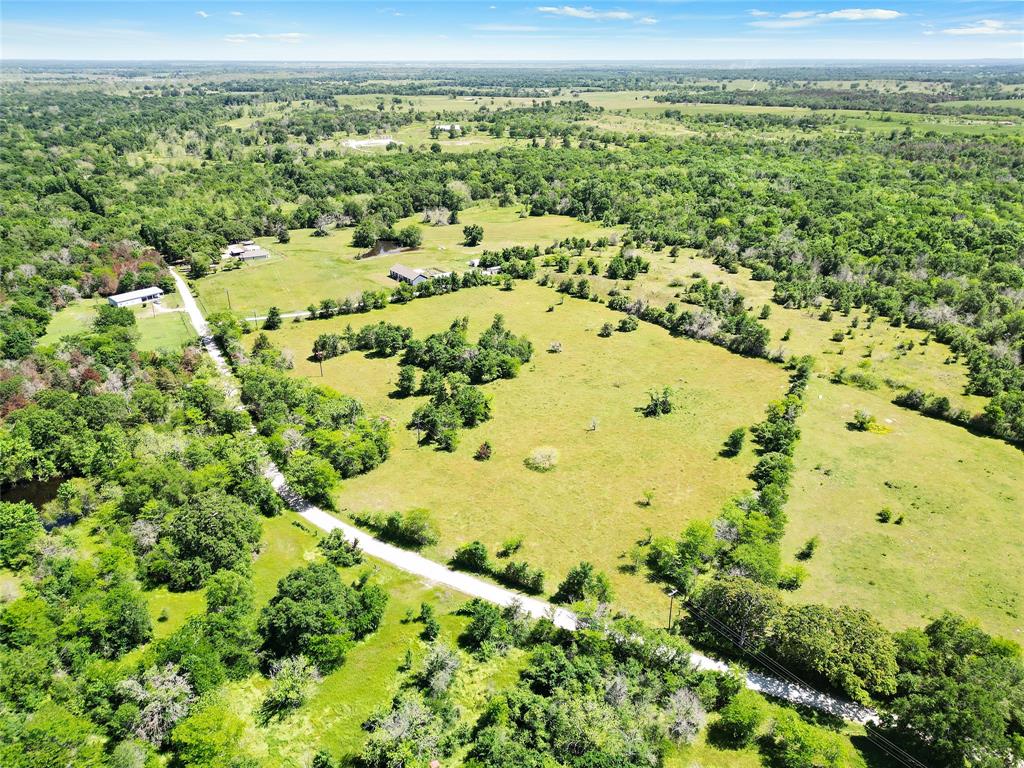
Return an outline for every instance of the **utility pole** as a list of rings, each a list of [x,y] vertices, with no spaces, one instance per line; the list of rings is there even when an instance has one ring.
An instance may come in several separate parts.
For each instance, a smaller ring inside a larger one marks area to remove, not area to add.
[[[671,630],[672,626],[673,609],[674,597],[678,594],[678,590],[674,589],[671,589],[668,594],[670,598],[669,611],[668,625],[668,629]]]
[[[233,310],[232,309],[229,291],[228,289],[225,289],[229,311]]]

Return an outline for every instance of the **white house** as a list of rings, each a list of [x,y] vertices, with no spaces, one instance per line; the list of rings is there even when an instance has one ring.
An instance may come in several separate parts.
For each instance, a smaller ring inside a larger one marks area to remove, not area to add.
[[[121,307],[137,305],[152,301],[158,303],[164,294],[163,290],[154,286],[119,294],[108,297],[108,303],[113,306],[117,307]]]
[[[461,132],[461,125],[457,123],[453,123],[451,124],[435,124],[435,129],[439,131],[445,131],[447,132],[454,131]]]
[[[242,261],[255,260],[260,260],[269,258],[269,252],[252,241],[243,241],[245,242],[229,245],[222,255],[222,258],[235,258]]]
[[[421,269],[410,268],[400,264],[395,264],[390,268],[389,277],[399,282],[405,282],[415,286],[434,278],[446,277],[452,274],[451,272],[444,272],[433,268]]]

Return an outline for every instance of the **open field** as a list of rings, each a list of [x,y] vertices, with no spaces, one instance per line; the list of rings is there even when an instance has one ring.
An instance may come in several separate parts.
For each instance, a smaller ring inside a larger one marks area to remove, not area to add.
[[[977,618],[985,630],[1024,640],[1024,539],[1020,535],[1024,521],[1024,452],[1000,441],[975,436],[960,428],[898,408],[879,395],[814,379],[808,391],[807,407],[799,422],[802,434],[795,453],[796,472],[787,509],[789,518],[783,552],[793,556],[811,536],[820,536],[820,546],[806,565],[810,575],[793,599],[863,607],[892,628],[921,625],[947,608]],[[870,412],[890,431],[884,434],[850,431],[845,426],[858,408]],[[875,517],[885,507],[904,522],[881,524]]]
[[[493,395],[493,419],[476,429],[463,431],[461,444],[454,455],[416,446],[416,435],[404,427],[421,398],[390,399],[399,359],[373,359],[356,352],[324,363],[324,383],[361,400],[371,413],[387,415],[395,421],[395,443],[390,460],[369,474],[346,481],[335,499],[339,508],[350,513],[427,507],[439,524],[442,541],[426,554],[442,561],[467,540],[480,539],[493,551],[505,538],[522,533],[526,541],[522,556],[547,571],[551,591],[571,565],[586,558],[611,575],[620,605],[660,622],[665,601],[657,588],[618,570],[620,555],[648,532],[675,534],[692,519],[713,517],[728,498],[749,488],[750,451],[731,461],[717,455],[730,429],[759,420],[767,401],[779,395],[786,385],[784,371],[763,361],[737,357],[711,345],[670,337],[665,331],[645,324],[636,332],[603,339],[595,334],[602,324],[617,317],[599,305],[571,299],[547,312],[560,298],[550,290],[525,282],[509,293],[492,288],[470,289],[356,317],[291,324],[269,335],[274,343],[294,354],[296,375],[319,377],[319,366],[306,360],[314,338],[321,333],[383,320],[412,326],[418,338],[447,327],[455,317],[469,316],[471,338],[475,338],[498,312],[504,313],[508,328],[533,340],[536,354],[517,379],[489,384],[484,390]],[[672,385],[677,391],[678,409],[661,419],[645,419],[633,410],[645,402],[648,388]],[[557,470],[546,474],[531,472],[522,465],[529,452],[539,446],[554,446],[562,456]],[[492,444],[495,456],[487,463],[473,461],[472,454],[484,439]],[[637,503],[648,488],[655,492],[654,504],[646,509]],[[560,355],[545,351],[554,340],[564,345]]]
[[[964,394],[967,383],[967,366],[956,360],[948,347],[934,341],[923,343],[928,336],[925,331],[904,327],[894,327],[882,317],[869,324],[866,311],[854,309],[847,317],[836,311],[828,321],[820,319],[823,308],[791,309],[772,303],[774,282],[752,280],[750,271],[742,266],[733,274],[688,249],[682,249],[675,261],[665,252],[643,254],[651,263],[649,272],[638,276],[635,281],[612,281],[602,277],[589,278],[593,286],[605,294],[616,286],[628,295],[661,307],[674,300],[701,276],[712,283],[720,282],[745,297],[747,307],[757,313],[766,303],[770,308],[770,316],[762,321],[771,332],[771,350],[781,350],[786,356],[811,354],[818,358],[818,370],[830,374],[842,369],[870,374],[883,392],[891,390],[891,385],[918,388],[947,396],[955,406],[979,413],[983,408],[987,398]],[[842,341],[831,340],[837,331],[845,334]],[[782,341],[788,330],[790,339]]]
[[[219,272],[196,281],[196,288],[207,313],[227,309],[229,296],[232,309],[241,316],[264,315],[271,305],[277,305],[283,312],[300,310],[325,298],[342,299],[368,289],[392,288],[396,285],[388,276],[389,267],[398,262],[414,268],[435,267],[463,272],[468,269],[467,262],[487,249],[493,250],[518,244],[546,246],[555,240],[573,236],[596,238],[608,232],[593,224],[584,223],[567,216],[519,217],[520,207],[501,208],[485,202],[461,212],[459,224],[442,227],[422,225],[423,245],[417,250],[395,255],[356,259],[365,249],[351,247],[351,229],[330,229],[328,237],[312,237],[312,230],[293,230],[290,243],[278,245],[272,237],[258,239],[272,254],[269,260],[247,264],[240,269]],[[482,224],[485,235],[481,245],[470,249],[461,244],[465,224]],[[398,222],[396,228],[421,221],[418,215]]]
[[[131,307],[136,318],[139,335],[138,349],[146,351],[175,350],[195,339],[195,334],[184,313],[170,310],[180,307],[180,301],[174,293],[164,297],[161,304],[164,311],[154,310],[152,305]],[[37,343],[41,345],[55,344],[64,336],[83,332],[90,328],[98,305],[106,303],[105,297],[76,301],[53,315],[46,332]]]

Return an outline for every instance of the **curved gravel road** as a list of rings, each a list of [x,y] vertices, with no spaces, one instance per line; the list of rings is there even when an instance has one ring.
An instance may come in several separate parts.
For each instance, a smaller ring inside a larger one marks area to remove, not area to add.
[[[571,611],[497,585],[469,574],[452,570],[419,554],[381,541],[312,504],[288,488],[283,475],[273,462],[269,462],[264,472],[278,493],[290,508],[311,524],[324,531],[341,529],[349,540],[357,540],[366,554],[431,582],[444,585],[472,597],[477,597],[502,606],[517,603],[532,616],[549,618],[558,626],[572,631],[578,628],[578,619]],[[756,671],[749,671],[745,673],[747,687],[763,694],[813,708],[849,721],[861,723],[878,723],[878,717],[875,712],[858,704]],[[230,397],[238,396],[236,380],[223,355],[210,336],[209,327],[186,282],[173,268],[171,272],[176,283],[186,311],[202,343],[223,378]],[[697,669],[724,671],[728,668],[725,663],[694,651],[690,660]]]

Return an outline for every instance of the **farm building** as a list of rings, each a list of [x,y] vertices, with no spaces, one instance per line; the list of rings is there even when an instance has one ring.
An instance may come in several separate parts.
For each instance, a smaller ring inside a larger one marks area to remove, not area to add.
[[[461,125],[457,123],[450,124],[437,124],[434,126],[435,130],[440,131],[461,131]]]
[[[142,304],[150,301],[159,302],[165,292],[158,287],[152,286],[120,294],[113,295],[108,298],[108,303],[113,306],[118,307],[124,307]]]
[[[431,279],[448,276],[452,273],[429,268],[427,269],[413,269],[400,264],[394,264],[389,271],[389,277],[399,282],[405,282],[414,286]]]
[[[229,245],[223,254],[223,258],[234,258],[245,261],[248,260],[259,260],[269,258],[269,252],[252,241],[246,241]]]

